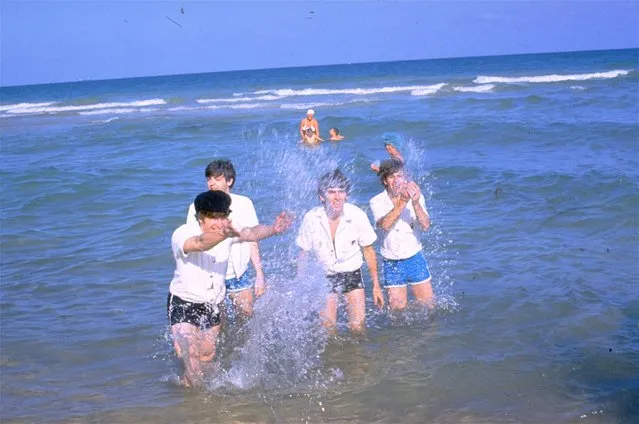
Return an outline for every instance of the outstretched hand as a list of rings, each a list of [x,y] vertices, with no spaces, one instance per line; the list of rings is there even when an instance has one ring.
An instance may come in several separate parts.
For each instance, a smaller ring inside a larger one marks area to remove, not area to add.
[[[273,227],[275,234],[281,234],[287,230],[291,225],[293,221],[294,216],[290,212],[282,211],[276,218]]]

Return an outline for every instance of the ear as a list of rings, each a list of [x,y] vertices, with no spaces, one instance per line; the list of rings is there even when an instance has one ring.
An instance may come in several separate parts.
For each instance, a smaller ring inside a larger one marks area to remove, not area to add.
[[[325,198],[321,195],[318,194],[318,196],[321,202],[323,203],[325,202]]]
[[[228,186],[231,187],[234,185],[235,179],[231,177],[227,182]]]

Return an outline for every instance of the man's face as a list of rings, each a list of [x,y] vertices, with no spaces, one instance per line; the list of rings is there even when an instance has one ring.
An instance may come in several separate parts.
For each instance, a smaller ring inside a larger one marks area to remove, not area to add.
[[[329,131],[329,135],[332,137],[336,136],[335,130],[331,128]]]
[[[227,181],[224,175],[220,175],[218,176],[212,176],[207,179],[207,185],[209,190],[215,190],[222,191],[228,194],[230,191],[230,183],[233,181]]]
[[[340,188],[330,188],[325,191],[324,197],[320,196],[320,200],[321,199],[329,215],[338,215],[342,213],[344,205],[347,199],[347,193],[344,189]]]
[[[225,228],[229,226],[230,221],[226,215],[220,215],[219,217],[215,217],[211,218],[207,217],[202,217],[200,223],[200,227],[202,232],[209,233],[220,232],[224,230]]]
[[[408,178],[404,171],[400,170],[386,177],[385,184],[388,190],[393,194],[399,194],[402,190],[407,182],[408,182]]]

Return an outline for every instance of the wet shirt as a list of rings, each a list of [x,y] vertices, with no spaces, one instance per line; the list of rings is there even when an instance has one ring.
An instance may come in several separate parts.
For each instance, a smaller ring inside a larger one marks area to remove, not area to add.
[[[231,247],[238,238],[230,238],[223,241],[206,252],[195,252],[185,253],[183,249],[184,244],[187,239],[202,234],[200,226],[192,224],[184,224],[174,231],[171,241],[173,253],[176,265],[174,275],[169,288],[170,293],[188,302],[201,303],[210,303],[219,304],[225,297],[225,278]]]
[[[363,256],[361,252],[361,247],[372,245],[376,240],[377,236],[365,212],[356,206],[346,202],[335,235],[335,243],[333,243],[327,214],[323,206],[317,207],[307,212],[304,217],[295,243],[303,250],[307,252],[312,252],[324,267],[327,275],[331,275],[342,272],[350,272],[360,269],[363,263]]]
[[[421,241],[422,232],[414,209],[411,201],[409,201],[396,222],[386,233],[383,239],[380,252],[384,258],[393,260],[406,259],[411,257],[421,251],[423,247]],[[386,190],[371,199],[370,206],[376,223],[393,209],[394,205]],[[419,203],[426,212],[425,200],[424,196],[420,195]]]
[[[234,227],[239,231],[245,228],[253,227],[259,224],[256,212],[253,203],[248,197],[232,193],[230,193],[231,201],[231,213],[229,218],[232,222]],[[226,279],[239,278],[247,271],[250,260],[251,250],[251,242],[240,242],[233,244],[228,262],[229,264],[226,274]],[[197,219],[195,213],[195,207],[191,203],[187,216],[186,224],[193,224],[197,225]]]

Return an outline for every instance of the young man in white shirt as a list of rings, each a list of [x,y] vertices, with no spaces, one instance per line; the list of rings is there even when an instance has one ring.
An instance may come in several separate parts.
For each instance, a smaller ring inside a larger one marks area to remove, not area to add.
[[[434,309],[434,296],[431,283],[431,275],[425,258],[422,251],[421,232],[430,229],[430,219],[425,206],[425,200],[418,185],[407,177],[402,161],[391,159],[381,163],[378,175],[385,190],[371,199],[370,204],[376,225],[385,232],[380,252],[383,258],[382,266],[385,286],[388,290],[390,309],[395,310],[403,310],[407,303],[407,285],[411,285],[411,290],[418,302],[425,305],[430,309]]]
[[[265,292],[265,282],[258,243],[254,242],[245,242],[237,243],[232,246],[226,274],[226,290],[235,307],[245,316],[252,316],[254,299],[253,292],[258,298]],[[217,159],[208,164],[205,170],[208,190],[220,190],[230,195],[232,201],[231,206],[232,211],[229,217],[236,229],[241,229],[247,227],[252,227],[259,224],[256,212],[252,202],[248,197],[232,193],[231,190],[236,180],[236,172],[231,161],[224,159]],[[194,204],[190,204],[186,223],[196,223]],[[248,266],[251,261],[255,270],[255,284],[249,279]]]
[[[355,333],[362,333],[365,328],[365,295],[361,269],[365,259],[373,284],[373,301],[379,307],[383,306],[384,301],[378,278],[376,255],[373,245],[377,237],[365,212],[356,206],[346,202],[350,191],[350,182],[338,169],[321,177],[318,188],[318,196],[323,205],[306,212],[295,243],[302,249],[299,265],[301,270],[309,254],[313,254],[323,267],[332,290],[328,296],[326,306],[321,315],[324,326],[333,334],[336,328],[338,296],[343,294],[346,304],[350,330]]]
[[[185,366],[184,385],[198,385],[202,378],[202,363],[212,361],[216,351],[216,342],[220,329],[219,304],[223,301],[225,294],[225,277],[231,248],[234,243],[261,240],[283,232],[291,225],[291,216],[283,212],[279,215],[272,226],[260,225],[239,230],[235,229],[228,218],[230,211],[231,199],[229,195],[221,191],[208,191],[198,195],[194,202],[197,224],[184,224],[174,231],[171,241],[176,267],[170,286],[167,301],[167,312],[176,353],[182,360]]]

